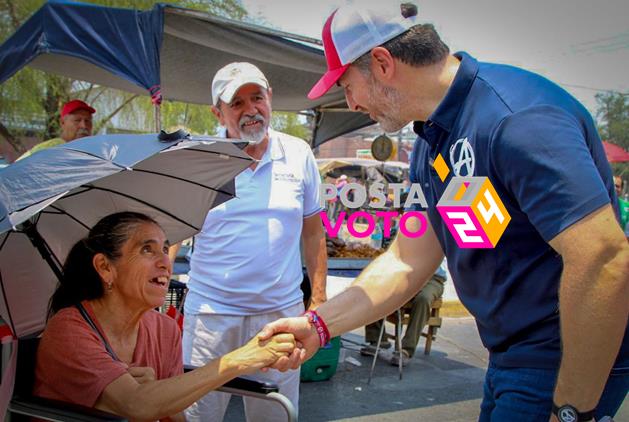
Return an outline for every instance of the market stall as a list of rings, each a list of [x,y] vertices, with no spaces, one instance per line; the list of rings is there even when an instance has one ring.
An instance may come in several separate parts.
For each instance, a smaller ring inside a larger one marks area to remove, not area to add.
[[[322,180],[330,185],[334,185],[338,196],[326,201],[325,213],[330,224],[341,224],[336,236],[327,236],[328,255],[331,260],[356,258],[371,259],[379,255],[388,245],[394,233],[387,236],[383,235],[381,221],[377,223],[369,237],[357,237],[352,235],[353,228],[348,226],[350,222],[361,231],[368,229],[368,225],[376,221],[375,215],[376,211],[392,210],[394,206],[394,193],[387,188],[392,184],[401,184],[408,180],[409,165],[405,163],[392,161],[382,162],[368,159],[348,158],[338,158],[334,159],[318,159],[317,163]],[[353,184],[366,192],[368,200],[360,206],[349,208],[344,205],[342,195],[353,196],[355,192],[342,190],[348,184]],[[371,197],[369,193],[372,186],[377,183],[383,186],[386,203],[377,205],[375,198]],[[350,219],[355,212],[364,213],[355,221]],[[342,260],[337,264],[343,267],[349,267],[348,263]],[[338,223],[339,219],[345,219],[342,223]],[[367,215],[374,216],[371,220]]]
[[[156,109],[156,125],[159,129],[159,107],[163,99],[210,105],[211,99],[209,88],[211,76],[226,63],[245,60],[256,65],[264,72],[273,88],[273,106],[276,111],[308,112],[314,115],[315,125],[312,136],[313,147],[339,135],[373,123],[365,114],[349,112],[342,92],[339,88],[314,101],[308,100],[306,94],[326,68],[325,59],[318,40],[171,5],[158,4],[152,10],[142,11],[62,1],[48,1],[8,39],[0,47],[0,83],[4,82],[25,66],[104,86],[151,97]]]

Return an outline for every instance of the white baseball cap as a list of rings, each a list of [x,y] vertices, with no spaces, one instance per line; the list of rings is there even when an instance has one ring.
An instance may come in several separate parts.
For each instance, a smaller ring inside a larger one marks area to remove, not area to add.
[[[351,63],[372,49],[383,44],[401,34],[417,24],[416,16],[403,17],[400,4],[392,4],[361,7],[358,3],[341,7],[331,14],[325,23],[322,32],[322,38],[328,70],[313,87],[308,95],[308,99],[316,99],[325,94],[340,78],[345,72]]]
[[[260,86],[265,89],[269,89],[269,84],[264,74],[257,67],[250,63],[244,62],[233,62],[220,69],[215,75],[212,82],[212,100],[214,105],[217,105],[219,99],[226,103],[230,103],[238,90],[244,85],[253,83]]]

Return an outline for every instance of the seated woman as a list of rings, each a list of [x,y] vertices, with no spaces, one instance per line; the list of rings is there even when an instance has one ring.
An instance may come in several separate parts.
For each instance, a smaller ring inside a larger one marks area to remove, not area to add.
[[[66,401],[100,409],[125,417],[142,420],[184,420],[182,411],[202,396],[233,378],[271,365],[280,357],[289,355],[294,350],[294,340],[291,334],[280,334],[263,343],[255,337],[244,346],[193,371],[183,374],[180,332],[174,320],[153,310],[164,303],[172,270],[165,234],[156,222],[143,214],[124,212],[105,217],[94,226],[87,237],[74,245],[65,262],[62,279],[50,302],[50,317],[38,349],[34,395]]]

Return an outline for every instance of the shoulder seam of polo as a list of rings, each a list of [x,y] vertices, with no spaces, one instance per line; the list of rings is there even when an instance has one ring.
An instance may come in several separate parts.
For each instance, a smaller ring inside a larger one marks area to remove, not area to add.
[[[504,106],[508,109],[510,113],[514,113],[514,110],[496,90],[492,84],[481,76],[477,76],[477,78],[485,84],[491,90]]]

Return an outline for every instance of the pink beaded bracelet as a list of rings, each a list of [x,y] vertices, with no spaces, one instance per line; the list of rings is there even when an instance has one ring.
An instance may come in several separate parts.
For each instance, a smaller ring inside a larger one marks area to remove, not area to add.
[[[319,336],[320,342],[320,346],[322,347],[328,344],[330,340],[330,334],[328,329],[324,321],[319,315],[316,310],[310,310],[303,313],[308,319],[309,323],[313,325],[316,331]]]

